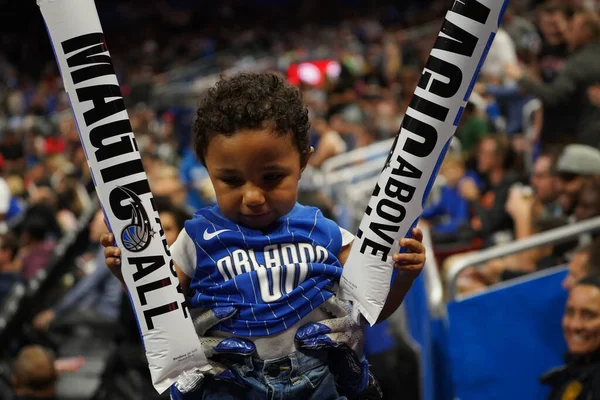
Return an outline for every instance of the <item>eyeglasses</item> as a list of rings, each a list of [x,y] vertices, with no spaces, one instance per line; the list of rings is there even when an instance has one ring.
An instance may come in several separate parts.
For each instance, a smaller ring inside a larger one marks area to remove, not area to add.
[[[570,182],[579,177],[579,175],[574,173],[566,172],[559,172],[557,175],[559,179],[566,182]]]

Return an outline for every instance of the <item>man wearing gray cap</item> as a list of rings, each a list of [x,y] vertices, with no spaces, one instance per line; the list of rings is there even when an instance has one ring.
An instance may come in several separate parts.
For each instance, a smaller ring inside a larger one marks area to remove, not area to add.
[[[571,215],[575,207],[578,196],[587,181],[600,180],[600,150],[591,146],[577,144],[573,144],[565,147],[558,159],[555,170],[557,175],[557,188],[560,193],[559,202],[565,214]]]

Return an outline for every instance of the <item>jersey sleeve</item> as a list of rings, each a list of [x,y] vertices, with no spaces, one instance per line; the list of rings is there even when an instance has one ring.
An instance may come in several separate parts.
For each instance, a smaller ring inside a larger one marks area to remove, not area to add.
[[[194,243],[188,234],[186,229],[182,229],[176,240],[170,248],[171,255],[173,260],[186,275],[191,278],[194,276],[196,265],[196,252]]]
[[[344,247],[352,243],[354,239],[354,235],[348,231],[343,228],[339,227],[342,237],[342,247]]]

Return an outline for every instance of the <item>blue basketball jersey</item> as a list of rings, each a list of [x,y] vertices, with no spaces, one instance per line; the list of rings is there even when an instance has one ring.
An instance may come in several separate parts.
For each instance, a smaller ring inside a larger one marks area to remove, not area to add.
[[[239,311],[238,317],[220,323],[213,329],[243,336],[268,336],[284,331],[331,297],[333,284],[341,278],[342,266],[337,258],[342,246],[342,235],[337,224],[323,216],[319,209],[296,204],[290,213],[282,217],[266,232],[247,228],[237,224],[226,218],[217,206],[205,208],[197,212],[193,219],[186,222],[184,229],[196,246],[196,268],[190,285],[192,307],[208,308],[234,305]]]

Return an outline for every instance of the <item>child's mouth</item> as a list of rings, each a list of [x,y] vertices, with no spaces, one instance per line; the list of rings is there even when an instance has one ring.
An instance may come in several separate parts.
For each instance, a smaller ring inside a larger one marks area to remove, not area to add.
[[[242,220],[249,224],[247,225],[264,227],[272,222],[273,212],[269,211],[264,213],[256,214],[242,214]]]

